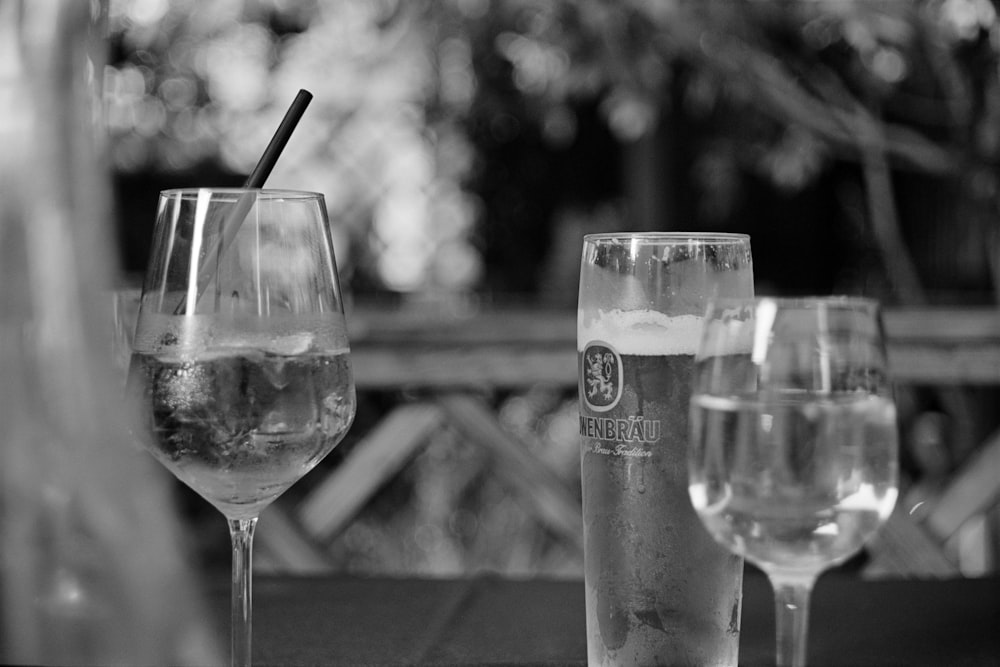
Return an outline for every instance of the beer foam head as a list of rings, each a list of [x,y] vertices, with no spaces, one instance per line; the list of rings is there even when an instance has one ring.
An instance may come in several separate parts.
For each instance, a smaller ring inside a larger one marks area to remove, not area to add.
[[[714,318],[710,320],[704,330],[703,335],[701,355],[707,357],[741,354],[749,354],[753,348],[756,331],[754,318],[747,319],[739,317],[734,313],[730,317],[724,312],[722,317]]]
[[[660,312],[649,310],[633,310],[625,311],[616,309],[608,311],[599,311],[597,317],[585,323],[581,315],[578,320],[578,345],[581,350],[591,341],[600,340],[611,344],[620,354],[654,356],[681,355],[694,355],[699,343],[703,318],[695,315],[668,316]]]

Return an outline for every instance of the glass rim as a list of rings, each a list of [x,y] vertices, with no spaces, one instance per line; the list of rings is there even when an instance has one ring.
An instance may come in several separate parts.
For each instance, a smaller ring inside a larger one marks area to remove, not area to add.
[[[745,233],[727,232],[715,232],[651,231],[633,232],[624,231],[620,232],[607,232],[586,234],[583,238],[585,243],[618,239],[625,240],[637,240],[651,242],[683,241],[688,242],[711,243],[741,243],[750,241],[750,235]]]
[[[207,191],[214,195],[230,195],[238,197],[246,193],[256,193],[257,197],[268,200],[277,200],[284,199],[308,201],[313,200],[323,200],[324,194],[313,191],[278,188],[209,187],[186,187],[184,188],[173,188],[161,190],[159,194],[160,198],[196,199],[200,192]]]

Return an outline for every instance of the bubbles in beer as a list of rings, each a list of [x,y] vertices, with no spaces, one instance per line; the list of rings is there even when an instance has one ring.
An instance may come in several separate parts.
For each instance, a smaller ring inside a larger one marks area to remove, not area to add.
[[[585,592],[588,606],[588,641],[592,664],[736,664],[738,630],[730,631],[732,617],[738,616],[742,561],[719,547],[700,524],[688,499],[686,465],[690,387],[703,318],[692,314],[669,316],[656,311],[615,309],[581,314],[577,325],[581,382],[581,430],[584,524],[587,547]],[[613,350],[620,363],[619,399],[606,406],[587,399],[590,353],[597,348]]]

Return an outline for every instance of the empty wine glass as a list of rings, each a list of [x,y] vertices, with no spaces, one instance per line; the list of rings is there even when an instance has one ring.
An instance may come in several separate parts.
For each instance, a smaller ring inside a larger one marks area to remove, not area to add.
[[[696,359],[690,418],[689,490],[692,503],[707,530],[724,546],[760,567],[770,578],[776,598],[777,665],[805,665],[809,597],[816,578],[824,570],[855,555],[889,516],[897,496],[897,425],[878,304],[865,298],[815,297],[810,298],[718,301],[709,306]]]
[[[202,188],[161,192],[151,255],[144,282],[129,371],[129,391],[141,392],[151,438],[142,439],[152,454],[178,478],[215,506],[227,518],[233,547],[232,665],[251,664],[251,594],[252,540],[259,513],[311,469],[344,437],[355,414],[355,398],[341,294],[323,195],[309,192]]]

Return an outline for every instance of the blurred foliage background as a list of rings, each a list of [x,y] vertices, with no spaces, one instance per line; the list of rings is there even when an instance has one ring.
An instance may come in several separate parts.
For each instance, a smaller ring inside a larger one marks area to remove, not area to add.
[[[759,279],[776,291],[859,290],[894,300],[992,298],[996,215],[998,118],[996,9],[990,0],[706,0],[560,1],[522,0],[358,1],[220,0],[115,0],[111,6],[113,54],[105,85],[127,270],[142,270],[156,189],[176,183],[237,183],[252,167],[297,88],[309,88],[316,99],[269,183],[322,191],[340,237],[343,270],[356,293],[474,292],[501,296],[573,291],[559,260],[581,231],[612,228],[741,230],[753,234]]]
[[[997,302],[1000,23],[992,0],[202,0],[111,0],[112,57],[104,80],[123,264],[133,274],[144,268],[157,192],[168,186],[239,184],[252,167],[296,91],[305,87],[316,97],[269,180],[269,186],[317,190],[326,195],[344,280],[355,299],[384,303],[430,300],[529,301],[560,308],[573,308],[582,233],[629,229],[750,232],[759,293],[846,292],[877,297],[891,304],[987,304]],[[334,547],[347,569],[450,572],[481,568],[520,572],[576,573],[580,560],[539,532],[484,480],[481,460],[444,436],[420,456]],[[908,429],[908,472],[917,480],[939,480],[991,427],[993,397],[913,392],[900,398]],[[510,429],[529,438],[572,485],[577,471],[574,398],[542,390],[524,395],[497,397],[497,408]],[[370,397],[372,412],[392,397]]]

